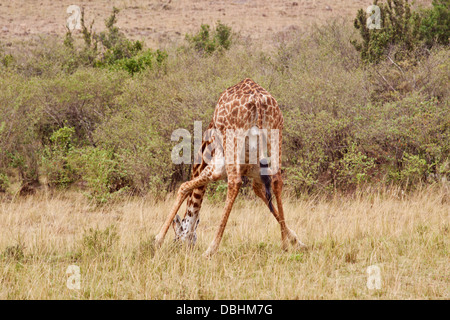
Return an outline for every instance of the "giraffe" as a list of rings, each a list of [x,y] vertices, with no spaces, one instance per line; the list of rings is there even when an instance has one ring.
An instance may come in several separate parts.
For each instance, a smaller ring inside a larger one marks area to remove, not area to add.
[[[269,163],[275,159],[277,163],[281,163],[281,147],[283,123],[282,113],[275,99],[263,88],[251,79],[247,78],[224,91],[220,96],[216,106],[212,120],[207,129],[218,133],[210,137],[204,136],[198,156],[200,161],[193,165],[192,174],[192,179],[182,184],[178,190],[176,200],[169,214],[155,239],[156,245],[160,247],[171,224],[175,232],[175,239],[184,241],[191,245],[195,244],[197,238],[196,231],[199,221],[199,213],[206,187],[211,182],[227,178],[228,190],[220,224],[215,236],[204,255],[208,258],[217,251],[231,210],[242,183],[242,176],[252,177],[252,186],[256,195],[262,199],[280,225],[282,246],[283,250],[287,250],[290,243],[296,247],[301,248],[306,247],[298,238],[294,231],[287,227],[285,220],[281,196],[283,184],[281,169],[277,165],[273,170],[269,170]],[[242,154],[240,146],[245,148],[249,144],[242,134],[230,138],[228,134],[231,130],[256,135],[260,138],[259,142],[258,155],[259,162],[248,162],[248,149],[244,149],[245,162],[238,161]],[[178,210],[187,197],[187,206],[183,221],[177,214]],[[278,149],[269,157],[269,150],[278,138]],[[272,189],[275,196],[277,207],[272,202]],[[259,134],[259,130],[269,132],[265,134]],[[263,149],[264,139],[268,150]],[[206,161],[207,155],[211,161]]]

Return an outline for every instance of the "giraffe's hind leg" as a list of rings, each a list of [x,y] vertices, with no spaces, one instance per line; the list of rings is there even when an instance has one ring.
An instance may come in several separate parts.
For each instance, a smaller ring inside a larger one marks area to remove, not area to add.
[[[263,201],[267,206],[277,221],[279,222],[279,218],[277,209],[272,205],[273,206],[270,205],[268,200],[266,196],[265,189],[264,185],[260,182],[254,179],[252,185],[254,191],[257,196],[263,200]]]
[[[273,176],[272,180],[273,184],[273,188],[276,199],[278,210],[278,221],[281,227],[282,248],[287,251],[288,243],[289,242],[298,249],[304,248],[307,246],[299,240],[298,237],[294,231],[287,227],[286,223],[285,223],[283,207],[282,202],[281,192],[282,192],[283,183],[280,172]]]
[[[288,248],[288,242],[289,236],[287,235],[292,234],[291,238],[293,238],[297,236],[295,234],[292,230],[288,229],[284,221],[284,219],[281,219],[276,208],[272,206],[272,210],[269,205],[269,201],[267,199],[265,192],[265,188],[262,184],[258,182],[254,182],[253,185],[253,189],[256,195],[261,198],[268,207],[271,212],[277,221],[280,225],[281,229],[282,242],[282,246],[283,250],[287,250]]]

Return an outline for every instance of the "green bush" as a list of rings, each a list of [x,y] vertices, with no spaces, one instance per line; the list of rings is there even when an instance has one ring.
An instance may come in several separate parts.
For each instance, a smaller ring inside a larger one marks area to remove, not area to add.
[[[14,57],[10,54],[5,54],[7,55],[2,55],[1,60],[1,62],[5,67],[9,67],[13,65],[15,61],[14,62]]]
[[[37,85],[40,81],[29,80],[20,75],[16,74],[11,70],[7,70],[0,79],[0,114],[0,171],[4,174],[9,174],[9,178],[18,175],[22,185],[29,184],[36,184],[39,176],[38,161],[39,161],[40,145],[37,134],[34,127],[39,118],[35,103],[40,91]]]
[[[205,194],[209,201],[219,203],[224,203],[222,202],[226,200],[227,190],[228,192],[228,186],[226,182],[222,180],[219,180],[208,185],[207,189],[205,192]]]
[[[50,186],[60,186],[65,187],[77,180],[78,176],[77,169],[71,165],[70,160],[71,152],[73,152],[74,146],[73,137],[76,129],[68,127],[63,127],[56,131],[54,131],[50,138],[51,144],[46,146],[43,151],[42,162],[43,174],[47,175],[47,181]]]
[[[87,144],[92,145],[96,143],[93,139],[93,134],[98,124],[102,122],[107,115],[115,108],[115,98],[121,94],[123,89],[123,84],[126,80],[128,76],[122,72],[113,72],[108,70],[88,69],[81,69],[70,75],[61,75],[55,78],[41,81],[40,85],[42,91],[35,109],[40,112],[39,120],[37,124],[37,129],[41,139],[46,144],[52,133],[62,127],[67,126],[75,129],[74,137],[80,145]]]
[[[81,22],[84,45],[83,49],[77,49],[70,30],[66,34],[64,44],[75,58],[67,63],[66,68],[69,70],[74,70],[81,66],[92,66],[101,68],[105,67],[117,70],[125,70],[131,75],[140,72],[145,69],[163,65],[167,57],[167,52],[158,50],[154,52],[150,49],[144,50],[144,43],[140,41],[131,41],[115,26],[119,9],[114,7],[111,16],[105,22],[106,30],[96,34],[92,29],[93,21],[89,29],[85,24],[84,9],[81,15]]]
[[[356,19],[354,21],[354,27],[360,31],[362,42],[358,42],[352,39],[353,46],[360,52],[362,60],[368,62],[379,62],[385,55],[389,54],[388,50],[395,45],[402,47],[394,57],[396,61],[403,58],[417,46],[419,41],[418,28],[420,24],[418,13],[412,13],[408,0],[387,0],[386,3],[379,3],[375,0],[373,4],[379,6],[381,17],[381,29],[369,29],[366,23],[368,16],[366,12],[362,9],[358,11]]]
[[[166,63],[167,53],[158,49],[155,53],[151,50],[147,50],[133,57],[129,58],[123,58],[115,61],[112,65],[112,69],[121,69],[127,71],[131,75],[138,73],[148,68],[152,69],[155,65],[160,68]]]
[[[0,192],[5,192],[7,191],[10,184],[8,177],[5,173],[0,172]]]
[[[8,69],[12,70],[26,77],[39,77],[47,79],[54,77],[62,73],[67,74],[72,73],[79,68],[88,64],[80,59],[75,49],[61,45],[61,39],[44,35],[38,36],[21,45],[20,49],[12,47],[8,48],[6,55],[8,57],[6,65]]]
[[[359,186],[364,183],[368,182],[370,179],[370,172],[375,166],[373,157],[371,158],[359,151],[357,145],[354,143],[352,143],[349,149],[338,162],[339,166],[337,170],[337,179],[339,184],[344,188],[351,186]]]
[[[115,24],[117,20],[116,16],[120,10],[114,7],[112,14],[105,22],[107,30],[99,33],[98,35],[94,35],[94,39],[99,43],[103,49],[103,56],[95,62],[95,66],[114,65],[118,61],[134,57],[142,51],[143,47],[143,43],[140,41],[132,41],[126,38],[126,37]]]
[[[206,54],[210,54],[218,50],[228,50],[232,43],[232,36],[231,27],[228,26],[218,21],[215,30],[213,31],[210,30],[210,26],[206,24],[202,24],[200,30],[197,34],[193,35],[187,34],[185,38],[192,45],[194,49],[201,53]]]
[[[170,137],[171,131],[175,130],[176,122],[165,127],[170,121],[171,116],[168,112],[158,112],[157,100],[150,101],[156,96],[148,95],[148,89],[145,85],[139,86],[133,83],[127,90],[127,94],[123,95],[119,101],[120,109],[110,118],[101,125],[95,133],[95,137],[101,147],[115,151],[116,155],[121,159],[123,167],[133,184],[133,189],[138,192],[147,192],[151,190],[155,194],[167,191],[173,167],[170,157]]]
[[[88,189],[87,196],[99,204],[105,203],[114,197],[118,194],[128,190],[131,184],[123,167],[121,162],[112,151],[89,146],[76,148],[73,139],[75,132],[75,128],[63,127],[53,133],[50,138],[51,144],[44,149],[42,160],[43,173],[47,175],[47,180],[50,186],[57,186],[66,187],[77,181],[84,181]]]
[[[368,62],[380,62],[386,55],[395,60],[403,60],[407,58],[416,58],[422,56],[425,51],[422,49],[425,47],[429,49],[435,45],[448,45],[450,36],[450,4],[449,0],[434,0],[432,4],[432,8],[412,11],[408,1],[400,0],[387,0],[386,3],[380,3],[376,0],[374,4],[379,6],[381,17],[381,29],[369,29],[366,23],[368,16],[364,10],[360,9],[354,22],[354,27],[360,31],[362,42],[354,40],[350,41],[360,53],[362,60]]]
[[[81,179],[87,183],[88,191],[86,195],[98,204],[103,204],[114,198],[118,195],[128,190],[131,184],[132,184],[127,175],[127,172],[123,166],[121,160],[117,158],[113,151],[94,147],[87,147],[74,150],[70,155],[69,164],[78,170]]]
[[[425,182],[429,171],[430,167],[425,159],[423,159],[418,155],[412,155],[405,152],[402,159],[402,169],[399,176],[401,182],[407,187],[411,185],[415,185],[421,182]]]
[[[194,121],[202,121],[204,131],[211,119],[221,91],[249,76],[267,89],[278,101],[284,117],[282,169],[288,189],[300,194],[306,192],[352,191],[363,185],[393,183],[409,189],[420,183],[448,180],[450,176],[450,130],[449,87],[450,67],[448,46],[434,46],[419,59],[397,59],[395,52],[403,50],[401,45],[393,45],[389,57],[381,56],[377,64],[365,64],[349,40],[359,31],[341,22],[336,21],[314,29],[308,34],[292,33],[290,38],[281,39],[275,52],[262,51],[255,46],[238,44],[228,46],[217,39],[213,41],[222,54],[203,54],[201,60],[195,50],[170,48],[168,53],[140,49],[109,64],[95,68],[90,50],[109,50],[89,30],[85,29],[89,44],[86,59],[64,53],[81,52],[74,41],[73,48],[59,40],[43,38],[25,44],[19,49],[5,48],[2,54],[11,54],[15,59],[8,65],[0,64],[0,190],[19,185],[37,184],[45,176],[52,187],[81,187],[89,198],[100,204],[116,198],[122,193],[147,194],[162,197],[176,189],[180,183],[190,178],[190,166],[171,163],[171,151],[177,142],[170,141],[174,129],[185,128],[192,134]],[[113,22],[102,40],[110,46],[112,55],[124,54],[129,49],[114,53],[113,47],[125,45],[117,34]],[[207,196],[218,200],[225,195],[225,183],[210,185]],[[208,31],[208,41],[219,31]],[[225,29],[217,37],[227,39]],[[53,50],[45,48],[46,41]]]
[[[419,13],[421,21],[419,28],[420,37],[430,49],[434,44],[449,45],[450,33],[450,0],[433,0],[432,4],[432,8],[426,9]]]

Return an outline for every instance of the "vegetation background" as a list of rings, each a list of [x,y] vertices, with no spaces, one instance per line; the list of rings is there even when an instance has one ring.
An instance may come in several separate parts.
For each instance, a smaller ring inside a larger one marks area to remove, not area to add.
[[[351,15],[330,19],[320,13],[336,10],[317,1],[310,5],[321,24],[284,28],[273,18],[274,33],[263,30],[261,38],[252,36],[254,27],[236,30],[211,12],[208,22],[153,47],[119,27],[121,13],[131,10],[125,2],[113,7],[104,21],[90,20],[92,15],[85,7],[81,31],[62,30],[61,34],[17,33],[14,18],[3,27],[0,48],[0,256],[0,298],[394,298],[448,298],[450,138],[449,79],[449,0],[413,3],[399,0],[374,2],[381,7],[381,29],[367,29],[366,3],[357,4]],[[202,121],[206,129],[221,91],[249,76],[275,96],[284,114],[283,165],[288,221],[310,247],[307,252],[280,253],[276,221],[269,224],[246,183],[231,219],[218,257],[212,262],[203,261],[199,254],[212,237],[226,192],[226,182],[211,184],[204,207],[199,248],[193,254],[168,245],[155,253],[150,235],[155,234],[169,209],[172,191],[190,176],[190,166],[171,164],[171,132],[179,127],[193,131],[193,121]],[[70,292],[65,285],[67,265],[80,265],[83,277],[82,289]],[[384,279],[382,290],[367,290],[365,267],[379,264]],[[153,6],[169,17],[179,8],[171,1]],[[301,1],[285,3],[293,12],[306,4]],[[148,8],[138,1],[137,8],[145,13]],[[235,4],[237,13],[249,3]],[[260,15],[273,15],[275,11],[262,10]],[[351,283],[340,286],[340,278]]]

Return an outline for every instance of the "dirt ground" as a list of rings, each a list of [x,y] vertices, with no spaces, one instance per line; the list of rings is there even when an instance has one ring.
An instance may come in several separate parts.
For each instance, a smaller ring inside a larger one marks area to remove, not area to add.
[[[232,27],[234,31],[240,32],[242,36],[257,40],[269,42],[273,40],[277,34],[296,29],[305,30],[313,24],[321,24],[336,17],[342,17],[350,21],[355,17],[357,9],[366,8],[371,4],[373,0],[215,0],[61,0],[0,0],[0,41],[7,41],[32,38],[42,34],[53,35],[63,35],[66,31],[66,23],[70,15],[66,10],[71,4],[84,8],[86,19],[89,25],[94,19],[94,29],[99,32],[105,28],[104,20],[111,14],[113,6],[120,8],[117,24],[127,36],[133,39],[144,40],[147,46],[163,48],[170,43],[176,43],[183,40],[186,33],[192,33],[198,30],[202,23],[213,25],[218,20]],[[427,5],[432,1],[415,1]]]

